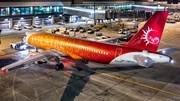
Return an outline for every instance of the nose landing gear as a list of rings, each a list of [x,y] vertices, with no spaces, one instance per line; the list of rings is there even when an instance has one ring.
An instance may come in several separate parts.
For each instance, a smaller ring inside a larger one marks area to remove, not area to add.
[[[88,60],[84,60],[83,58],[82,62],[85,62],[83,63],[88,64],[90,62]]]
[[[64,67],[63,63],[58,63],[60,64],[56,64],[55,69],[58,70],[65,68]]]

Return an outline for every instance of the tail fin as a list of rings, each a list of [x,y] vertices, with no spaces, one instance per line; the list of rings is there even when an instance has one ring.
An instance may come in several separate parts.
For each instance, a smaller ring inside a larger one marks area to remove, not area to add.
[[[148,50],[154,52],[156,52],[158,48],[162,34],[167,17],[168,13],[169,12],[155,12],[154,14],[145,24],[136,34],[131,40],[124,44],[126,46],[133,48],[144,50]]]

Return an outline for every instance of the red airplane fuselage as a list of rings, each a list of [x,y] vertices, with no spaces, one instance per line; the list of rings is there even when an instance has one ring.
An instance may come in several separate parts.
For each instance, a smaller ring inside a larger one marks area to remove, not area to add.
[[[97,62],[109,64],[112,60],[121,55],[132,52],[142,52],[142,50],[134,49],[123,46],[110,44],[103,43],[86,40],[75,38],[68,37],[57,35],[41,33],[31,35],[28,39],[28,44],[29,44],[33,45],[42,49],[55,49],[68,54],[74,59],[84,59]]]

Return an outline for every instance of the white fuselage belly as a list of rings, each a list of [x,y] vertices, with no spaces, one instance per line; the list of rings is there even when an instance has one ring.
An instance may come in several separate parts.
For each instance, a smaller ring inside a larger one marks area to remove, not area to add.
[[[114,59],[110,62],[110,64],[115,65],[129,65],[127,64],[132,65],[137,65],[138,63],[135,58],[134,56],[140,55],[141,56],[147,57],[153,60],[155,64],[156,63],[162,63],[169,62],[171,58],[168,56],[161,55],[159,54],[151,53],[137,52],[130,52],[132,53],[127,53],[119,56]]]

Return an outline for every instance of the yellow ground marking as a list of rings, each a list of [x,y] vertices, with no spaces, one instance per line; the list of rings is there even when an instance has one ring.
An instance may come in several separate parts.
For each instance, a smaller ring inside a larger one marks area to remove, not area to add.
[[[100,74],[114,78],[124,81],[134,84],[142,86],[148,88],[156,90],[162,92],[172,95],[180,97],[180,95],[173,93],[163,90],[156,88],[146,85],[139,83],[128,80],[118,77],[104,73],[96,71],[93,72]],[[70,65],[78,67],[85,69],[86,69],[88,68],[81,67],[71,63],[68,64],[72,64]]]
[[[162,92],[176,96],[180,97],[180,95],[173,93],[163,90],[156,88],[146,85],[139,83],[128,80],[118,77],[104,73],[96,71],[94,72],[107,76],[118,79],[128,82],[138,85],[152,89]]]

